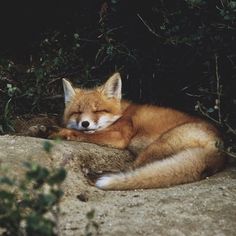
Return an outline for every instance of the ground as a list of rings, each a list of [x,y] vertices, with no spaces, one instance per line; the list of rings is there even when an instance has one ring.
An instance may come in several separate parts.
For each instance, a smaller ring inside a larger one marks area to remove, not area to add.
[[[14,175],[18,175],[23,173],[21,162],[26,160],[30,160],[38,162],[47,166],[65,166],[68,172],[68,176],[63,186],[65,195],[61,203],[61,214],[60,221],[61,235],[85,235],[85,228],[88,223],[86,214],[93,209],[95,210],[95,216],[93,220],[99,225],[98,234],[107,236],[152,235],[176,236],[189,235],[205,235],[209,236],[213,235],[226,236],[235,235],[236,229],[236,166],[235,161],[231,161],[228,167],[223,171],[202,181],[168,188],[147,190],[127,191],[104,191],[96,189],[94,186],[89,185],[87,180],[84,176],[88,170],[99,171],[116,171],[131,163],[134,157],[127,151],[122,151],[90,144],[65,141],[54,145],[53,152],[49,155],[43,151],[42,144],[45,140],[37,138],[4,135],[6,136],[0,136],[0,163]]]

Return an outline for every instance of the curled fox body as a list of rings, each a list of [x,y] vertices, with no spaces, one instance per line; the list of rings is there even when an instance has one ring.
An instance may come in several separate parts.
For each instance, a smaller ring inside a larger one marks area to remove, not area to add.
[[[98,179],[95,184],[98,188],[106,190],[117,190],[142,189],[164,187],[197,181],[222,169],[225,162],[225,158],[215,145],[221,140],[217,130],[210,124],[200,119],[169,108],[147,105],[137,105],[121,99],[121,79],[119,74],[115,73],[104,85],[90,90],[88,89],[73,88],[71,84],[67,80],[63,79],[63,85],[65,96],[65,101],[64,122],[67,127],[52,135],[65,139],[93,143],[121,149],[128,149],[137,156],[132,169],[122,173],[112,174],[103,176]]]

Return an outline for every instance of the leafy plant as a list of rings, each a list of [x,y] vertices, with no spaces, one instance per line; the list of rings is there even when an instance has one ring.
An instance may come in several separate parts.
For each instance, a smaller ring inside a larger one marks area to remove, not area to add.
[[[26,162],[24,165],[26,169],[25,177],[23,179],[19,180],[9,177],[4,176],[0,176],[0,227],[3,231],[3,235],[9,236],[22,235],[48,236],[59,235],[59,227],[58,223],[60,210],[59,206],[60,200],[63,195],[63,191],[61,189],[61,185],[66,177],[66,171],[62,168],[50,170],[37,164]]]
[[[14,126],[13,128],[11,120],[12,118],[12,113],[10,105],[11,99],[9,99],[5,105],[5,106],[2,116],[0,116],[0,133],[4,133],[8,131],[14,131]]]
[[[7,88],[8,100],[7,99],[4,109],[3,107],[3,112],[1,116],[0,114],[0,133],[10,132],[14,132],[14,128],[12,123],[13,115],[13,107],[11,103],[12,100],[15,95],[19,90],[19,89],[11,84],[7,84]]]
[[[99,225],[95,222],[97,221],[94,221],[95,212],[94,208],[93,210],[89,211],[86,215],[88,222],[85,228],[85,231],[84,236],[89,236],[98,235],[98,233]]]

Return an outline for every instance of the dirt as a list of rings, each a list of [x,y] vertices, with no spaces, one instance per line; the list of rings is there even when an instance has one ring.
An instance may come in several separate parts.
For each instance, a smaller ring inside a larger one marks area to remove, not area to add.
[[[87,172],[92,171],[96,172],[103,171],[117,171],[132,163],[133,157],[128,151],[123,151],[99,146],[92,144],[71,142],[65,141],[58,144],[54,144],[53,152],[50,156],[43,150],[42,146],[45,140],[37,138],[4,135],[6,136],[0,136],[0,160],[1,166],[8,169],[8,173],[19,177],[23,172],[22,161],[31,160],[47,166],[64,166],[68,172],[68,176],[63,186],[65,195],[61,203],[61,210],[60,225],[61,235],[85,235],[85,229],[88,224],[88,220],[85,215],[94,208],[95,214],[93,220],[99,225],[98,235],[110,236],[129,235],[162,235],[166,236],[171,235],[175,236],[190,235],[203,235],[212,236],[235,235],[236,229],[236,165],[235,161],[231,161],[228,167],[223,171],[202,181],[168,188],[147,190],[127,191],[102,191],[89,184],[85,176]]]

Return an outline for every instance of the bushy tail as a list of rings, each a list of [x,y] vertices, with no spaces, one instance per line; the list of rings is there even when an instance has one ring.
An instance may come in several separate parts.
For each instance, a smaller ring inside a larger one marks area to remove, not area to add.
[[[196,181],[202,179],[205,171],[210,171],[212,174],[218,170],[222,165],[223,160],[220,155],[216,150],[207,150],[203,148],[191,148],[182,151],[168,158],[148,164],[147,165],[126,173],[112,174],[103,176],[97,180],[96,187],[105,190],[121,190],[142,189],[163,187],[167,187],[172,185],[176,185]]]

